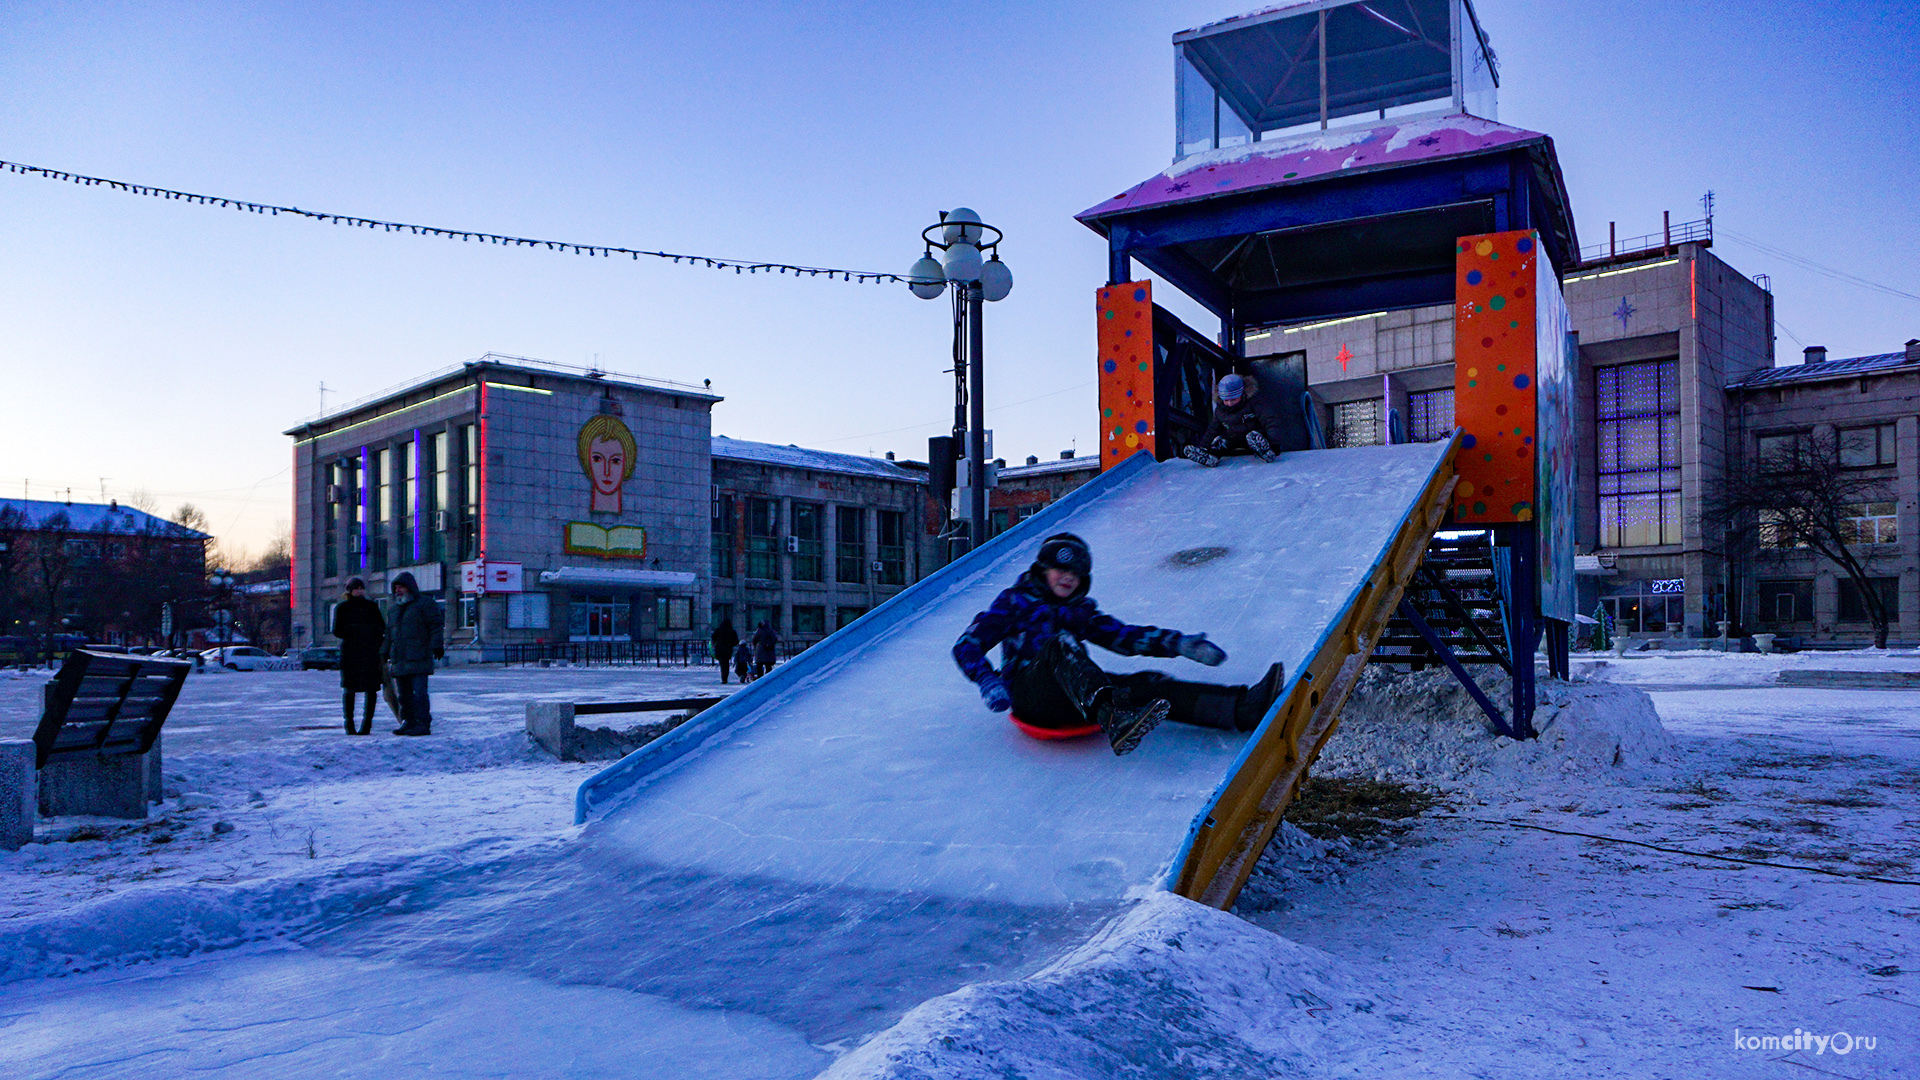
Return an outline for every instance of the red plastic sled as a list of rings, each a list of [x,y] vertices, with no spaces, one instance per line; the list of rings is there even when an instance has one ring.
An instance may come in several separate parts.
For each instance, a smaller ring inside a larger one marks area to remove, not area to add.
[[[1048,728],[1031,725],[1010,714],[1009,718],[1025,734],[1037,740],[1050,741],[1080,738],[1102,733],[1098,725],[1088,725],[1066,728]]]

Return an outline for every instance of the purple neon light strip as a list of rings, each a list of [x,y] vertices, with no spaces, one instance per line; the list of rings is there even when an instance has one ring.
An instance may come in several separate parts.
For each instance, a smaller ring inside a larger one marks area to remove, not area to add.
[[[370,566],[370,500],[371,452],[369,447],[363,446],[360,451],[359,502],[357,513],[359,524],[360,550],[356,561],[360,568],[365,569]]]
[[[423,549],[422,508],[424,501],[422,495],[421,446],[422,431],[416,428],[412,432],[411,491],[413,537],[412,544],[413,560],[421,561]]]

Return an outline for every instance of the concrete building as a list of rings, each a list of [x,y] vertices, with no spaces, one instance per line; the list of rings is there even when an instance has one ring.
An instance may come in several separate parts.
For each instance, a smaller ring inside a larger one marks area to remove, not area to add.
[[[1062,451],[1058,460],[1042,462],[1035,456],[1029,456],[1024,465],[1008,466],[1002,461],[998,470],[998,485],[989,491],[988,537],[1005,531],[1098,475],[1101,466],[1097,456],[1077,457],[1075,450]]]
[[[293,644],[326,641],[329,611],[353,576],[367,579],[371,594],[384,598],[393,576],[412,572],[426,597],[446,608],[449,651],[458,660],[499,660],[510,652],[562,642],[698,641],[703,638],[707,598],[710,409],[720,398],[703,389],[491,356],[429,375],[285,432],[295,439]]]
[[[1855,506],[1853,551],[1863,562],[1889,609],[1890,640],[1905,644],[1920,642],[1920,395],[1920,340],[1913,340],[1900,352],[1826,361],[1824,349],[1808,348],[1805,363],[1754,371],[1727,388],[1729,457],[1743,467],[1759,468],[1787,441],[1812,439],[1811,445],[1836,448],[1842,470],[1877,483],[1878,493]],[[1763,548],[1735,554],[1733,613],[1747,630],[1787,635],[1811,644],[1868,644],[1874,634],[1857,586],[1840,567],[1803,549]]]
[[[1563,278],[1563,292],[1580,345],[1575,425],[1580,454],[1575,536],[1582,559],[1580,609],[1585,614],[1603,602],[1627,634],[1703,634],[1724,616],[1726,573],[1719,535],[1701,513],[1702,493],[1727,465],[1727,387],[1773,365],[1772,295],[1711,253],[1704,223],[1688,223],[1677,234],[1696,238],[1623,253],[1595,252]],[[1454,318],[1450,305],[1436,305],[1265,329],[1247,335],[1247,356],[1303,358],[1329,446],[1367,445],[1385,441],[1390,416],[1397,414],[1415,442],[1445,437],[1453,428]]]
[[[936,535],[944,521],[928,496],[925,464],[873,458],[719,437],[711,439],[711,623],[730,617],[743,638],[764,620],[776,629],[788,649],[806,646],[845,625],[943,564]]]
[[[52,635],[126,645],[171,644],[210,619],[204,560],[207,534],[122,504],[0,498],[0,663],[37,659]]]

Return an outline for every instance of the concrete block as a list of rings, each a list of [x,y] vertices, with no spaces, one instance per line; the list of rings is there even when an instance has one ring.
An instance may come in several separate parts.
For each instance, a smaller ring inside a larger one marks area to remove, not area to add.
[[[573,702],[534,702],[526,705],[526,729],[535,742],[558,759],[564,760],[573,737],[575,723]]]
[[[32,741],[0,741],[0,850],[15,850],[32,841],[37,814],[35,775],[36,748]]]
[[[132,819],[146,819],[150,800],[148,789],[149,767],[144,755],[119,754],[77,758],[50,762],[39,774],[38,791],[39,811],[42,816],[90,815]]]
[[[152,746],[147,754],[143,755],[145,766],[145,780],[147,800],[150,804],[157,804],[163,801],[162,746],[163,732],[157,732]]]

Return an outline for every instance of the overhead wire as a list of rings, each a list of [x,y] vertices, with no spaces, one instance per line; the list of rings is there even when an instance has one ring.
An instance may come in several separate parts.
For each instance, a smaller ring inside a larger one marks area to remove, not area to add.
[[[520,247],[530,247],[600,257],[626,255],[635,260],[645,257],[742,273],[768,272],[862,283],[910,283],[906,277],[889,273],[637,249],[614,245],[547,240],[478,231],[399,222],[208,195],[85,175],[15,162],[0,160],[0,169],[17,174],[38,176],[83,186],[103,186],[132,194],[273,216],[284,214],[337,225]]]

